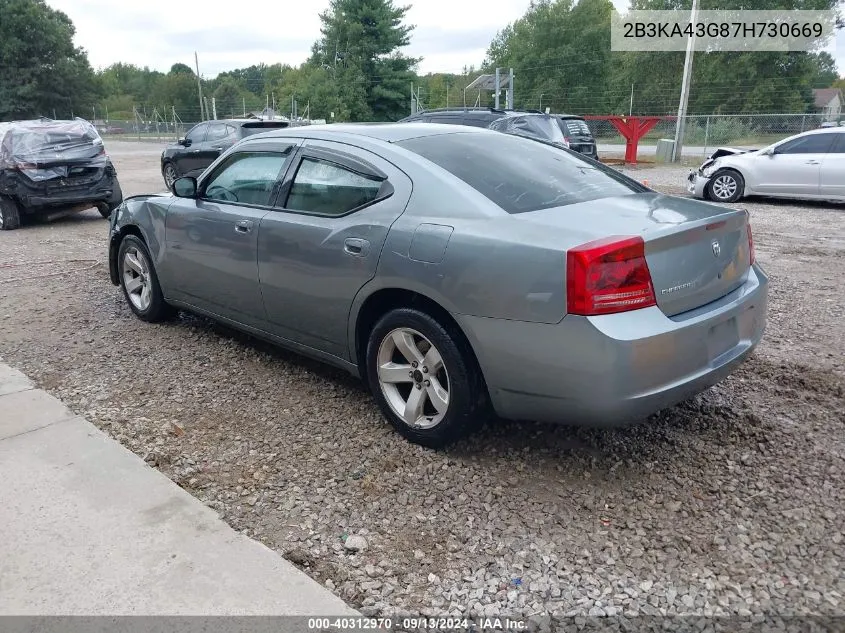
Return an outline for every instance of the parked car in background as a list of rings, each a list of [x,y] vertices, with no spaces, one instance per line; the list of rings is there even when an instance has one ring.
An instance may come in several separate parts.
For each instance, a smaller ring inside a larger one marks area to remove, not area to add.
[[[177,178],[184,176],[197,176],[219,157],[221,153],[248,135],[290,126],[288,121],[249,119],[225,119],[202,122],[192,127],[182,139],[164,149],[161,155],[161,171],[166,186],[169,190]]]
[[[623,425],[688,398],[727,377],[761,340],[766,320],[767,277],[756,264],[747,212],[657,193],[617,171],[568,150],[516,136],[467,127],[406,123],[314,126],[275,131],[245,139],[226,152],[199,177],[176,179],[172,194],[129,197],[114,215],[110,227],[109,263],[111,282],[121,287],[130,308],[141,320],[159,321],[177,307],[203,314],[363,377],[389,422],[411,442],[440,447],[470,430],[491,407],[500,417],[595,425]]]
[[[570,148],[594,159],[598,161],[597,145],[594,137],[584,118],[576,115],[560,114],[552,114],[551,116],[556,120]]]
[[[507,110],[491,108],[443,108],[418,112],[401,120],[402,123],[409,122],[441,123],[489,128],[500,132],[533,138],[562,145],[598,160],[596,144],[583,118],[572,115],[547,114],[537,110]]]
[[[719,148],[696,170],[689,172],[687,188],[695,197],[728,203],[735,202],[746,196],[756,195],[783,198],[814,199],[845,201],[845,128],[821,128],[795,135],[761,149],[749,150],[730,148]]]
[[[0,123],[0,230],[18,229],[24,216],[47,216],[70,213],[94,207],[106,218],[122,202],[123,196],[114,166],[106,153],[102,139],[93,125],[84,119],[59,120],[43,119]]]

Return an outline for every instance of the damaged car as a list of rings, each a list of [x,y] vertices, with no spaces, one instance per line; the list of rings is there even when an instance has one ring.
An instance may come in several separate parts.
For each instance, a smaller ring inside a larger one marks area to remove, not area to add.
[[[845,128],[823,128],[795,135],[761,149],[720,148],[710,155],[700,168],[689,173],[686,188],[694,197],[727,203],[731,203],[752,195],[795,199],[845,201]]]
[[[15,230],[27,216],[49,219],[95,207],[105,219],[121,204],[123,197],[114,166],[106,153],[102,139],[94,126],[84,119],[56,120],[42,118],[37,120],[17,121],[0,123],[0,230]]]

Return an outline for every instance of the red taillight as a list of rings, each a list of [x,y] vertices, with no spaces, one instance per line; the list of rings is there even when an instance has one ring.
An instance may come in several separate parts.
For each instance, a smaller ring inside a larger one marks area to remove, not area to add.
[[[588,316],[622,312],[656,305],[650,272],[644,255],[644,242],[641,237],[620,237],[616,236],[587,243],[571,249],[567,252],[567,313]]]
[[[750,222],[747,226],[747,235],[749,250],[749,261],[750,265],[754,264],[756,260],[756,256],[754,248],[752,233]]]

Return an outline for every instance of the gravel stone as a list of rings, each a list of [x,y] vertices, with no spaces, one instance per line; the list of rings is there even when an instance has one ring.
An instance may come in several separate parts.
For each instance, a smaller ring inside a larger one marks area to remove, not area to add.
[[[350,535],[344,542],[344,546],[346,550],[353,552],[357,552],[362,551],[367,549],[368,545],[367,540],[363,536],[355,535]]]
[[[750,211],[758,260],[771,279],[766,336],[751,358],[723,383],[640,424],[618,429],[587,429],[492,420],[471,437],[444,451],[430,451],[406,442],[387,425],[361,383],[344,373],[183,312],[165,324],[146,324],[133,317],[119,289],[109,283],[104,240],[107,225],[96,210],[0,234],[0,316],[0,356],[206,504],[234,528],[288,557],[337,595],[373,615],[464,613],[468,615],[597,614],[637,617],[677,613],[731,615],[774,613],[840,615],[843,606],[842,551],[845,499],[845,312],[840,296],[845,258],[845,214],[838,205],[750,200],[737,205]],[[162,190],[158,144],[105,141],[127,195]],[[661,166],[626,169],[664,193],[682,194],[686,167]],[[88,268],[64,260],[93,261]]]

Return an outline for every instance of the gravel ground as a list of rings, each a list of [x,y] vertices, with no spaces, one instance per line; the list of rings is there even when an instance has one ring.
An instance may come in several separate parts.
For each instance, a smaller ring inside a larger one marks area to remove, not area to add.
[[[845,206],[752,202],[744,205],[751,211],[758,259],[771,277],[769,326],[756,355],[724,383],[633,428],[604,431],[496,421],[444,453],[409,445],[389,428],[360,384],[344,374],[187,314],[159,326],[134,319],[118,289],[109,284],[106,262],[106,222],[94,211],[0,235],[0,355],[217,511],[230,525],[274,548],[366,614],[412,613],[485,615],[574,614],[842,614],[845,601],[843,526],[845,522],[845,313],[842,296],[845,261]],[[109,142],[126,194],[161,190],[156,145]],[[635,176],[666,192],[681,193],[686,168],[635,169]]]

